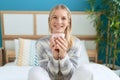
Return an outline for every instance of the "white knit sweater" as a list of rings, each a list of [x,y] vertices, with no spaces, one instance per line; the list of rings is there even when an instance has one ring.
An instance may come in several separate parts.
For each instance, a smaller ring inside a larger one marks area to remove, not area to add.
[[[55,60],[53,57],[52,52],[50,48],[50,41],[49,43],[50,36],[46,36],[46,37],[39,39],[36,44],[36,50],[38,54],[39,59],[40,67],[44,68],[48,73],[51,79],[54,80],[55,80],[56,76],[58,76],[58,71],[60,70],[62,74],[63,76],[61,77],[65,78],[61,80],[70,80],[71,77],[75,69],[77,69],[80,65],[80,54],[82,51],[81,47],[79,46],[81,46],[80,41],[78,38],[75,38],[73,42],[73,47],[67,51],[67,54],[65,58],[61,60]],[[60,65],[60,69],[59,68]]]

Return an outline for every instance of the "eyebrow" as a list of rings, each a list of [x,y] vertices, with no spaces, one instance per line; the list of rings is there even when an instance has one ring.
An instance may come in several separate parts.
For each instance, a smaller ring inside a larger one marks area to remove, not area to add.
[[[53,15],[51,16],[55,16],[57,15]]]

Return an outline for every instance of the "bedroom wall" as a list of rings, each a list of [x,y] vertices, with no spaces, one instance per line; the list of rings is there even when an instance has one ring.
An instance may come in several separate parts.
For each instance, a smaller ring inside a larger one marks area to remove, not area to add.
[[[13,1],[9,0],[2,0],[0,3],[0,10],[23,10],[21,11],[25,10],[40,11],[38,10],[43,11],[48,11],[54,6],[58,4],[65,4],[73,11],[83,11],[89,7],[87,3],[87,0],[11,0]],[[48,4],[49,2],[49,6]]]
[[[73,11],[84,11],[90,8],[89,7],[89,6],[87,1],[89,0],[11,0],[13,1],[9,0],[1,0],[0,3],[0,11],[47,11],[51,10],[51,7],[52,9],[55,5],[59,4],[63,4],[67,5],[70,10]],[[0,31],[0,48],[2,45],[2,43],[1,36],[2,38],[1,33],[1,29]],[[100,2],[100,0],[97,0],[96,4],[97,6]],[[0,24],[0,29],[1,27],[1,22]],[[49,2],[49,6],[48,4]]]

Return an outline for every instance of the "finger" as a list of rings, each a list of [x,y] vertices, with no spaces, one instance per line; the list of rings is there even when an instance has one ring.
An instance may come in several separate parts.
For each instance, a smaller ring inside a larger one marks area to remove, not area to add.
[[[68,49],[58,41],[57,42],[57,48],[60,50],[66,51]]]
[[[65,39],[61,37],[60,38],[59,36],[58,41],[66,47],[68,47],[68,45],[66,39]]]
[[[64,50],[57,44],[57,46],[59,49],[60,50],[63,52],[60,52],[58,56],[60,58],[58,59],[63,59],[65,57],[66,53],[63,53],[66,51]]]
[[[62,53],[58,53],[58,57],[60,58],[62,58],[60,57],[64,55]],[[57,44],[56,47],[60,50],[64,50]]]
[[[58,48],[62,50],[67,50],[67,46],[60,42],[61,41],[56,40],[57,44],[58,44]]]
[[[55,43],[56,38],[50,38],[50,43],[51,41],[54,45]]]

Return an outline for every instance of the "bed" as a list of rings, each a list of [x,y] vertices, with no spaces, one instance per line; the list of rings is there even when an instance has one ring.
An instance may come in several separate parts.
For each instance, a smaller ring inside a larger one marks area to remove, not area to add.
[[[8,53],[6,54],[11,54],[12,56],[12,57],[8,55],[7,56],[8,59],[5,60],[8,60],[8,63],[1,67],[0,68],[0,79],[3,80],[27,80],[28,77],[28,73],[30,69],[34,66],[37,66],[38,64],[36,60],[38,60],[33,58],[36,58],[35,55],[32,54],[32,55],[32,59],[28,53],[30,54],[29,51],[29,50],[28,51],[25,49],[32,49],[33,49],[32,52],[33,53],[35,51],[34,48],[35,50],[34,46],[35,42],[34,43],[35,39],[34,41],[30,39],[20,39],[22,38],[19,39],[17,40],[17,39],[14,40],[15,44],[18,44],[18,43],[15,42],[19,42],[19,46],[20,45],[21,45],[20,47],[22,46],[22,49],[18,49],[18,47],[17,47],[18,45],[14,46],[16,47],[16,49],[15,51],[11,50],[5,51]],[[97,64],[96,61],[97,61],[96,52],[95,50],[87,50],[87,52],[82,52],[85,53],[81,55],[81,60],[82,62],[80,67],[82,70],[82,66],[83,67],[89,71],[92,72],[93,76],[93,79],[91,80],[120,80],[120,78],[111,70],[105,66],[100,64]],[[21,53],[24,57],[21,58],[20,55],[15,53],[16,52],[20,52],[16,50],[22,50],[22,51],[24,54],[24,55]],[[9,62],[9,58],[16,57],[14,56],[19,57],[15,59],[14,62]],[[94,62],[90,62],[88,61],[88,57],[90,58],[94,58]],[[84,47],[84,41],[81,41],[81,42],[83,45]],[[22,42],[23,45],[24,42],[24,46],[22,45],[21,44],[20,41],[21,42]],[[19,58],[21,62],[22,60],[22,62],[19,63]],[[33,47],[29,47],[31,44]],[[29,60],[27,57],[29,56]],[[15,56],[13,55],[16,54]],[[84,74],[83,72],[82,74]],[[81,78],[80,80],[82,80]],[[21,40],[19,41],[18,40]],[[29,61],[26,61],[27,60]]]
[[[3,22],[2,29],[2,34],[3,46],[5,49],[5,62],[4,66],[1,66],[0,69],[0,80],[27,80],[29,71],[33,66],[37,66],[39,65],[37,55],[36,57],[37,53],[35,51],[35,44],[37,39],[42,37],[46,35],[48,35],[47,27],[46,27],[41,30],[41,27],[39,26],[46,26],[48,25],[43,23],[46,23],[48,15],[48,12],[19,12],[15,11],[17,12],[1,12],[2,16],[2,24]],[[81,54],[81,68],[83,67],[92,73],[93,77],[93,79],[91,80],[120,80],[120,78],[111,70],[105,66],[97,63],[97,51],[96,46],[94,47],[95,36],[96,34],[91,24],[90,23],[86,17],[89,14],[87,13],[82,13],[82,15],[80,11],[80,13],[73,12],[73,26],[77,26],[77,29],[73,29],[73,31],[72,33],[81,40],[81,45],[85,46],[82,48],[86,49],[86,46],[90,45],[89,46],[86,51]],[[83,29],[82,29],[78,26],[77,25],[88,26],[88,25],[91,26],[87,30],[89,30],[90,31],[85,31],[85,28],[84,31],[83,31],[77,31],[81,33],[75,33],[78,28],[81,30],[83,30]],[[87,24],[86,23],[82,23],[80,25],[78,21],[81,21],[81,20],[77,18],[80,17],[86,20]],[[16,58],[11,62],[9,61],[14,58]],[[82,76],[78,76],[81,78],[78,80],[82,80],[81,77]],[[25,28],[23,27],[28,26],[30,27]],[[93,44],[89,44],[91,42]],[[41,24],[39,23],[40,21],[41,23]],[[81,73],[84,74],[84,73],[85,72]],[[92,27],[92,32],[91,30]],[[41,31],[36,31],[39,30]],[[76,19],[77,21],[75,21]],[[24,26],[23,24],[24,22]],[[89,43],[87,44],[85,43]],[[46,34],[43,34],[44,33]],[[94,62],[91,62],[92,61]]]

